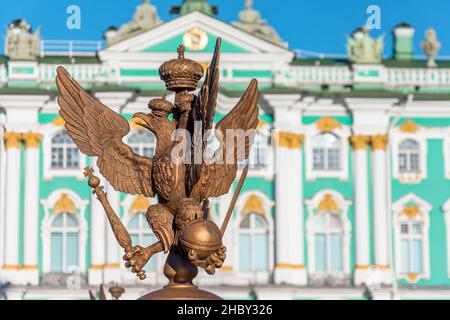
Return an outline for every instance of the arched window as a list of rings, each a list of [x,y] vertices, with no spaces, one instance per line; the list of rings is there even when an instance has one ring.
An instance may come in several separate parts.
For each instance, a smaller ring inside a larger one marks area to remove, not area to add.
[[[267,155],[268,147],[270,143],[269,139],[264,135],[260,133],[256,133],[249,157],[248,161],[250,169],[256,170],[265,168],[267,165]]]
[[[239,270],[242,272],[265,272],[269,270],[268,261],[268,239],[269,231],[267,221],[260,214],[254,213],[249,213],[241,220],[239,227]]]
[[[139,155],[147,157],[153,157],[155,153],[156,145],[156,137],[150,132],[146,130],[140,130],[128,137],[128,145],[132,148],[133,152]]]
[[[334,272],[343,272],[343,227],[340,219],[335,213],[323,212],[317,215],[314,222],[314,239],[315,261],[315,272],[322,272],[331,273]]]
[[[398,157],[399,161],[399,172],[401,173],[420,172],[420,161],[419,163],[420,152],[419,143],[411,139],[407,139],[402,141],[399,145],[399,153]]]
[[[78,220],[72,213],[59,213],[53,220],[51,224],[50,235],[50,272],[55,273],[65,273],[73,271],[75,268],[79,267],[79,242],[80,230]]]
[[[146,220],[145,212],[138,212],[133,214],[128,223],[128,228],[131,238],[133,246],[139,245],[143,247],[146,247],[156,242],[158,240],[150,229]],[[158,260],[154,255],[149,261],[143,269],[147,272],[156,272],[157,260]]]
[[[410,283],[414,283],[418,281],[422,278],[429,279],[430,275],[430,212],[432,208],[431,204],[420,198],[413,193],[409,193],[392,204],[392,208],[394,215],[395,256],[396,262],[395,264],[398,277],[406,279]]]
[[[79,158],[79,152],[76,146],[66,131],[62,131],[54,136],[51,140],[51,169],[76,169],[80,167]]]
[[[424,242],[423,227],[423,223],[419,221],[403,221],[400,225],[400,255],[401,259],[400,272],[402,275],[415,274],[423,274],[423,246]]]
[[[340,144],[340,140],[335,134],[329,133],[322,133],[313,137],[312,141],[313,147],[313,170],[324,171],[337,171],[341,169]]]

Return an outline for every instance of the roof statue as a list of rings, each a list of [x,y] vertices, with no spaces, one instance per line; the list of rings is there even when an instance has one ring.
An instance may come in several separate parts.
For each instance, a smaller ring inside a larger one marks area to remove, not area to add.
[[[118,192],[149,197],[158,196],[158,204],[148,206],[146,218],[158,241],[145,248],[131,242],[131,237],[119,218],[110,205],[99,179],[95,176],[92,168],[85,168],[85,175],[89,177],[88,183],[102,204],[117,240],[125,252],[125,265],[141,279],[146,277],[144,267],[151,257],[160,252],[169,253],[164,271],[170,285],[159,291],[146,295],[144,299],[179,298],[219,298],[192,285],[192,281],[198,272],[198,267],[203,268],[209,274],[215,274],[215,269],[221,267],[226,257],[222,238],[249,168],[244,170],[224,222],[220,230],[210,219],[208,198],[227,194],[236,177],[239,163],[248,159],[258,123],[259,110],[257,106],[259,94],[257,81],[253,79],[238,104],[215,127],[215,134],[221,144],[212,158],[206,158],[204,151],[212,129],[219,88],[219,66],[221,41],[219,37],[212,61],[198,95],[192,94],[203,75],[203,67],[198,63],[186,58],[184,45],[178,48],[178,58],[167,61],[160,68],[159,73],[168,90],[176,92],[174,104],[163,98],[154,99],[149,102],[150,113],[138,112],[133,116],[140,119],[139,125],[155,134],[157,140],[156,153],[152,158],[138,155],[122,140],[130,131],[129,121],[89,95],[62,67],[58,67],[56,80],[60,95],[58,101],[67,131],[81,152],[92,157],[97,157],[97,165],[101,173]]]
[[[262,19],[259,11],[255,10],[253,7],[253,0],[245,0],[245,9],[241,11],[239,15],[241,21],[237,22],[234,22],[233,25],[251,34],[270,42],[275,44],[285,46],[282,40],[276,31],[272,27],[268,25],[267,21]]]
[[[370,64],[376,64],[381,62],[382,60],[384,48],[384,37],[382,36],[376,39],[371,38],[367,26],[356,29],[348,39],[347,49],[349,58],[353,63]]]
[[[118,30],[114,27],[110,27],[105,33],[105,37],[108,44],[109,45],[113,44],[130,37],[141,32],[147,31],[161,24],[161,20],[158,15],[156,7],[150,3],[150,0],[144,0],[142,4],[138,6],[134,15],[133,20],[121,26]]]
[[[31,26],[27,21],[20,19],[12,22],[8,27],[7,34],[5,40],[5,53],[10,59],[15,60],[34,60],[40,56],[41,43],[40,32],[39,28],[33,34]]]
[[[174,6],[172,7],[170,12],[173,14],[177,14],[184,15],[188,14],[192,12],[198,11],[211,16],[214,15],[218,14],[218,7],[216,6],[211,6],[208,2],[208,0],[184,0],[182,5],[180,6]]]
[[[438,41],[436,31],[431,28],[425,31],[425,40],[421,43],[421,47],[423,50],[428,59],[427,66],[428,67],[437,67],[437,65],[435,61],[435,59],[438,53],[441,48],[441,43]]]

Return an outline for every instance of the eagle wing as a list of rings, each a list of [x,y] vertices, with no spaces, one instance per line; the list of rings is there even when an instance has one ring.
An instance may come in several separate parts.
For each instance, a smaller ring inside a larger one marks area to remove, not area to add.
[[[81,151],[89,156],[98,157],[97,164],[101,173],[111,184],[116,190],[130,194],[140,194],[150,197],[154,196],[152,185],[151,173],[153,161],[152,159],[135,154],[129,146],[122,142],[122,138],[130,132],[130,126],[127,120],[92,97],[77,83],[63,67],[58,67],[56,81],[60,95],[58,101],[61,109],[59,113],[64,120],[67,132]]]
[[[216,125],[216,135],[219,140],[221,145],[214,155],[213,160],[202,164],[200,168],[200,175],[198,181],[193,188],[190,196],[200,201],[209,197],[216,197],[227,193],[232,184],[235,179],[238,167],[238,163],[248,159],[251,146],[253,142],[256,128],[258,124],[258,118],[259,110],[257,104],[259,96],[258,85],[257,80],[252,80],[247,90],[239,102],[228,115],[227,115]]]

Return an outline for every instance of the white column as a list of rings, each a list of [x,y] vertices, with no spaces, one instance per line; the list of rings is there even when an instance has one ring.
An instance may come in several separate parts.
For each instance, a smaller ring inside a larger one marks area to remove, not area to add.
[[[20,163],[21,151],[20,146],[21,134],[13,132],[5,132],[4,139],[6,151],[6,187],[5,210],[5,235],[4,264],[2,270],[2,281],[9,281],[13,284],[22,284],[20,279],[19,270],[21,268],[19,265],[19,219],[20,197]]]
[[[356,263],[354,275],[354,281],[355,285],[361,285],[366,282],[370,261],[369,227],[368,175],[367,168],[367,149],[368,137],[363,135],[355,135],[351,137],[351,142],[353,147],[354,161],[354,187],[355,209],[355,236],[356,258]]]
[[[106,216],[103,208],[100,202],[94,194],[91,197],[91,208],[90,231],[90,246],[91,252],[89,274],[89,285],[98,285],[103,283],[103,270],[105,265],[106,237]],[[102,186],[105,186],[105,179],[102,177],[96,164],[97,158],[91,158],[91,166],[94,170],[96,176],[100,178]]]
[[[276,284],[306,285],[307,281],[307,277],[306,270],[304,266],[304,227],[303,204],[302,152],[301,149],[303,140],[303,136],[298,134],[287,132],[277,132],[275,140],[277,144],[276,161],[276,178],[275,182],[276,212],[275,222],[276,240],[276,261],[274,279]]]
[[[111,227],[107,219],[106,222],[106,262],[104,272],[104,283],[116,283],[120,282],[120,264],[121,260],[120,253],[123,252],[120,247],[115,237]],[[116,213],[120,216],[120,193],[115,190],[109,182],[107,182],[106,185],[107,196],[110,204]]]
[[[371,137],[372,152],[373,194],[373,214],[375,259],[375,263],[380,275],[379,279],[381,283],[388,284],[392,283],[392,274],[390,270],[388,248],[389,248],[388,217],[388,209],[387,190],[388,186],[387,179],[387,161],[386,157],[387,137],[386,135],[377,135]]]
[[[3,143],[4,139],[4,131],[2,123],[4,122],[4,115],[0,113],[0,270],[4,263],[4,235],[5,229],[4,224],[5,214],[5,189],[6,191],[5,185],[6,163],[6,150]]]
[[[39,148],[41,135],[37,133],[28,133],[23,135],[23,139],[25,143],[25,179],[23,223],[24,223],[24,265],[20,276],[28,283],[35,285],[39,285],[38,257],[39,223],[39,159]]]

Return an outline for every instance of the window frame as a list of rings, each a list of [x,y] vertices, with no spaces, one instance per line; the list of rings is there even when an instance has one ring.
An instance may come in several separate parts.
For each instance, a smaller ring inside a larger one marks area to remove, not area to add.
[[[325,189],[316,193],[312,198],[305,200],[305,203],[307,207],[308,216],[306,220],[306,234],[308,262],[307,266],[309,275],[313,276],[317,276],[320,278],[328,276],[346,277],[350,276],[351,270],[350,262],[351,248],[352,226],[348,216],[348,210],[352,202],[346,199],[337,191],[330,189]],[[327,195],[330,195],[337,205],[339,209],[339,212],[332,212],[340,218],[342,227],[342,272],[324,272],[316,271],[315,240],[315,224],[317,215],[323,212],[319,212],[319,206],[322,201]]]
[[[349,138],[351,134],[349,127],[342,124],[334,129],[329,131],[323,131],[318,128],[316,123],[312,123],[312,124],[304,126],[305,142],[304,140],[305,163],[305,175],[306,181],[312,181],[323,178],[336,178],[342,181],[348,181],[349,177],[349,156],[350,158]],[[335,135],[338,139],[340,143],[340,155],[339,153],[340,166],[340,170],[322,170],[314,169],[314,138],[321,134],[327,134],[327,133]]]
[[[398,151],[397,149],[399,159],[398,164],[398,169],[400,174],[420,173],[420,155],[421,153],[420,148],[420,144],[416,141],[412,139],[403,139],[403,140],[399,142],[398,147]],[[402,147],[401,147],[403,143],[409,142],[409,141],[413,142],[417,147],[417,149],[407,148],[409,149],[402,149]],[[417,156],[417,168],[412,168],[413,161],[412,158],[413,155]],[[401,169],[401,160],[402,156],[405,156],[405,169]]]
[[[77,147],[68,134],[64,129],[53,136],[51,140],[51,162],[50,166],[51,170],[71,170],[79,168],[80,156],[80,152]],[[62,149],[62,166],[54,167],[53,164],[54,163],[53,159],[54,149]],[[69,154],[69,151],[75,150],[78,155],[77,163],[78,161],[78,166],[68,166],[69,162],[68,158]],[[55,142],[52,140],[61,135],[68,138],[72,141],[71,143],[65,142]]]
[[[127,143],[133,151],[135,153],[141,156],[149,157],[153,157],[155,155],[156,151],[156,138],[154,134],[147,130],[141,129],[134,129],[136,130],[131,130],[129,134],[126,139]],[[141,142],[137,143],[129,141],[135,136],[141,134],[148,134],[148,136],[153,138],[154,139],[150,142]],[[151,155],[146,155],[144,154],[144,150],[146,148],[148,148],[154,151]],[[139,149],[137,153],[135,150],[135,148]]]
[[[228,230],[224,235],[231,234],[233,243],[232,248],[229,253],[234,273],[233,271],[234,278],[229,280],[234,284],[246,285],[250,282],[257,284],[266,284],[270,283],[275,264],[274,261],[274,249],[275,245],[274,232],[274,221],[271,214],[274,202],[267,197],[264,193],[254,190],[247,191],[240,195],[236,204],[235,211],[237,214],[234,220],[232,230]],[[245,205],[251,196],[257,196],[262,205],[261,212],[256,212],[256,213],[261,215],[266,221],[269,230],[268,239],[268,271],[264,272],[257,272],[253,273],[249,272],[240,272],[239,245],[239,234],[240,224],[245,215],[256,210],[248,210]],[[228,207],[228,203],[224,203],[223,208]],[[231,193],[229,198],[231,198]]]
[[[313,136],[312,139],[312,148],[313,170],[316,171],[340,171],[342,166],[340,153],[341,155],[341,146],[339,142],[340,138],[336,135],[330,132],[324,132]],[[318,148],[314,145],[314,141],[317,137],[322,136],[326,136],[324,135],[329,135],[334,137],[339,144],[340,145],[336,148],[331,148],[327,147],[323,148]],[[330,154],[331,150],[336,151],[337,149],[338,155],[337,159],[339,160],[338,167],[337,169],[330,169],[331,158]],[[316,168],[316,166],[315,155],[317,150],[319,150],[323,151],[323,167],[319,168]]]
[[[269,252],[267,252],[266,270],[256,270],[257,261],[256,238],[257,235],[266,235],[266,242],[267,251],[269,251],[269,225],[267,221],[264,216],[259,213],[255,212],[249,212],[244,215],[241,220],[239,224],[238,233],[238,239],[243,234],[250,236],[251,252],[251,257],[250,261],[251,267],[251,271],[242,271],[240,262],[238,271],[242,273],[264,273],[269,271]],[[265,223],[264,228],[260,228],[256,227],[256,219],[259,218]],[[245,220],[245,219],[249,219],[249,228],[242,228],[241,225]],[[240,250],[238,254],[240,257]],[[239,248],[242,249],[241,245]]]
[[[150,259],[157,259],[156,264],[155,271],[146,272],[146,279],[142,281],[137,278],[135,274],[131,273],[130,270],[125,267],[122,263],[120,267],[121,274],[121,278],[124,284],[131,285],[145,284],[152,285],[161,285],[166,284],[167,280],[163,274],[164,264],[167,257],[164,253],[158,253],[157,257],[153,257]],[[133,209],[132,207],[135,200],[137,196],[130,195],[126,195],[124,199],[121,202],[121,209],[123,213],[122,220],[123,225],[128,228],[128,226],[132,218],[139,213],[146,215],[141,209]],[[153,205],[157,203],[156,198],[148,198],[150,204]],[[150,233],[153,233],[149,225],[148,227]],[[142,245],[142,243],[133,244],[134,245]]]
[[[395,250],[395,265],[397,277],[399,279],[404,279],[410,283],[415,283],[421,279],[430,279],[430,259],[429,236],[430,228],[429,213],[433,207],[429,203],[412,193],[409,193],[392,204],[392,215],[394,231]],[[401,269],[402,265],[401,246],[401,225],[405,223],[413,223],[422,224],[422,273],[414,273],[404,274]],[[405,207],[412,205],[416,206],[420,212],[420,213],[411,218],[404,211]]]
[[[317,213],[315,217],[313,234],[314,232],[314,239],[317,234],[325,234],[326,244],[325,242],[326,252],[325,251],[326,259],[326,266],[324,271],[318,271],[316,264],[315,273],[320,274],[320,273],[327,274],[342,274],[344,266],[343,265],[344,250],[343,246],[344,240],[344,228],[343,223],[340,218],[338,213],[323,211]],[[331,234],[339,234],[341,243],[340,245],[341,253],[341,266],[339,271],[334,271],[330,269],[331,263],[331,253],[332,249],[330,244],[331,242]],[[340,228],[332,228],[328,226],[325,228],[319,229],[316,224],[318,219],[320,215],[325,215],[328,217],[325,219],[329,220],[330,216],[333,216],[338,219],[340,224]],[[314,240],[314,249],[316,254],[317,251],[316,244]],[[315,254],[315,262],[317,262],[317,257]]]
[[[127,222],[126,226],[130,236],[137,235],[138,237],[138,242],[131,245],[135,246],[139,245],[145,247],[143,244],[144,236],[146,235],[150,235],[154,237],[156,243],[157,238],[149,226],[145,227],[147,222],[146,217],[146,212],[137,211],[136,212],[130,213],[128,218],[126,222]],[[156,259],[155,264],[155,270],[150,271],[146,269],[146,274],[151,273],[155,274],[161,271],[161,267],[163,264],[161,254],[159,254],[155,257],[154,255],[151,259]],[[135,229],[137,228],[131,228],[129,225],[134,218],[137,218],[141,228]]]
[[[400,226],[399,240],[401,245],[399,249],[400,251],[400,257],[402,258],[404,253],[402,245],[403,241],[407,241],[408,246],[407,251],[408,251],[407,272],[403,269],[403,261],[401,261],[400,266],[400,274],[405,275],[417,273],[413,271],[414,267],[414,259],[415,255],[413,245],[414,240],[421,240],[421,254],[420,269],[420,273],[422,273],[424,269],[424,263],[423,259],[424,255],[424,233],[423,235],[424,227],[423,222],[419,221],[411,221],[405,221],[399,222]],[[420,234],[415,235],[412,230],[415,225],[420,226]],[[403,225],[408,227],[407,233],[402,233],[402,229]]]
[[[261,127],[256,129],[257,134],[265,138],[269,143],[265,151],[265,156],[266,162],[265,166],[258,168],[252,168],[250,165],[248,175],[250,177],[262,177],[268,180],[273,180],[275,171],[274,164],[275,150],[275,146],[272,135],[271,128],[270,124],[266,123]],[[244,167],[241,163],[238,167],[238,171],[237,176],[240,176]],[[255,145],[253,144],[252,151]]]
[[[78,245],[78,256],[80,253],[80,246],[79,239],[81,235],[81,231],[79,221],[75,214],[68,212],[58,212],[52,217],[50,225],[50,239],[54,233],[62,233],[62,268],[61,272],[57,272],[52,270],[52,266],[50,263],[50,273],[61,273],[66,274],[74,270],[69,270],[67,263],[67,237],[69,233],[76,233],[78,240],[77,247]],[[76,227],[67,227],[67,216],[73,216],[76,221],[77,225]],[[62,216],[63,222],[63,226],[61,227],[57,226],[53,226],[53,224],[57,218]],[[53,253],[54,247],[53,249],[50,240],[50,259],[51,259]],[[79,269],[81,265],[77,264],[77,268]],[[78,264],[80,259],[77,256]]]
[[[55,217],[61,213],[52,211],[57,201],[65,194],[72,200],[78,212],[72,214],[78,219],[79,235],[78,239],[79,243],[78,261],[81,274],[86,272],[86,262],[87,234],[88,226],[85,215],[86,208],[90,201],[81,198],[73,191],[69,189],[58,189],[49,195],[48,198],[41,200],[41,204],[44,209],[44,216],[41,227],[41,234],[43,253],[42,251],[43,259],[42,273],[46,274],[51,272],[51,254],[50,249],[52,224]]]
[[[408,132],[402,132],[399,128],[395,128],[389,138],[391,142],[392,140],[390,151],[392,155],[392,174],[393,178],[397,180],[403,184],[419,184],[422,180],[427,178],[427,140],[425,135],[419,132],[412,133]],[[407,140],[412,140],[418,143],[419,151],[419,155],[418,159],[419,163],[419,170],[415,172],[400,172],[399,167],[400,162],[399,151],[400,144]]]
[[[43,136],[42,143],[43,165],[43,179],[46,181],[52,180],[53,178],[60,177],[74,177],[78,180],[81,181],[85,179],[83,172],[83,168],[86,167],[87,160],[87,156],[83,153],[77,149],[78,151],[78,168],[74,168],[60,169],[52,168],[52,139],[61,132],[65,130],[64,126],[53,124],[55,123],[50,123],[43,126],[41,132]]]

